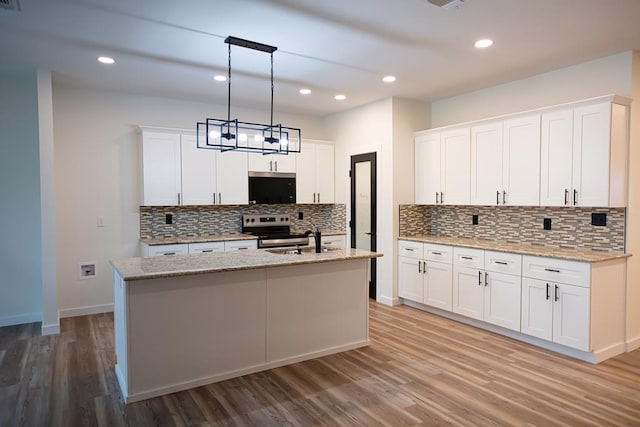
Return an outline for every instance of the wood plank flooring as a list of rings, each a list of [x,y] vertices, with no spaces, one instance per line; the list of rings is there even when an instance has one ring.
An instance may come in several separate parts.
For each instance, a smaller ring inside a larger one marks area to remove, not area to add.
[[[211,426],[215,425],[264,426],[364,426],[450,425],[473,426],[518,425],[537,426],[640,426],[640,349],[595,365],[581,362],[404,306],[390,307],[370,302],[370,333],[372,344],[367,347],[127,405],[122,403],[114,373],[113,316],[108,314],[62,319],[60,336],[40,337],[38,324],[0,328],[0,426]]]

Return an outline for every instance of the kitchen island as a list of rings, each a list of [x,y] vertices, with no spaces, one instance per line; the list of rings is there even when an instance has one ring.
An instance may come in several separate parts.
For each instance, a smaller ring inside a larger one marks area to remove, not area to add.
[[[292,254],[255,250],[150,258],[133,258],[111,261],[114,268],[114,327],[116,358],[115,371],[125,402],[133,402],[247,374],[368,345],[368,261],[383,254],[353,249],[334,249],[323,253],[307,252]]]

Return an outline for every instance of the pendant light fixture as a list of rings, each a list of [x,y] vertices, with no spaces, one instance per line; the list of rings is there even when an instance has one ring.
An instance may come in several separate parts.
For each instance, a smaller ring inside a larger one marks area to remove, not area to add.
[[[207,118],[205,122],[197,122],[197,148],[210,149],[222,151],[229,151],[258,152],[264,154],[274,154],[283,155],[300,152],[301,144],[301,130],[297,128],[292,128],[273,123],[274,88],[273,67],[273,54],[277,49],[277,47],[229,36],[224,41],[228,46],[228,88],[227,119]],[[232,45],[259,51],[269,53],[271,62],[271,91],[270,124],[243,122],[237,119],[231,119],[231,49]]]

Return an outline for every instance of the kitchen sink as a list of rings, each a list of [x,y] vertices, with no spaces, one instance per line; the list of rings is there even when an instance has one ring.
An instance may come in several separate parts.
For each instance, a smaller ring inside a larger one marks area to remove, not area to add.
[[[294,255],[311,254],[315,253],[315,247],[311,246],[306,247],[301,247],[299,252],[297,248],[288,248],[266,249],[266,251],[275,254]],[[321,246],[321,252],[328,252],[337,251],[343,248],[328,246]]]

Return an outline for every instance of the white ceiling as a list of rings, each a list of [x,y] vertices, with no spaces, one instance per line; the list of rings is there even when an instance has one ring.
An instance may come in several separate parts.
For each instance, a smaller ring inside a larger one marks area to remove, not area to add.
[[[227,84],[213,82],[212,75],[227,73],[227,45],[223,40],[230,35],[279,47],[274,54],[275,110],[322,116],[390,96],[396,96],[429,101],[525,77],[612,54],[640,48],[640,0],[467,0],[458,10],[443,10],[423,0],[34,0],[20,0],[21,11],[0,11],[0,66],[13,68],[36,67],[53,70],[55,81],[78,86],[215,103],[227,103]],[[232,105],[260,108],[269,108],[269,54],[233,46],[232,51]],[[494,46],[483,51],[473,47],[474,40],[486,37],[496,40]],[[113,56],[118,63],[111,66],[100,65],[95,59],[101,55]],[[397,75],[398,80],[390,85],[381,82],[385,74]],[[304,86],[313,90],[312,95],[302,96],[297,91]],[[348,98],[340,103],[332,98],[339,92]]]

